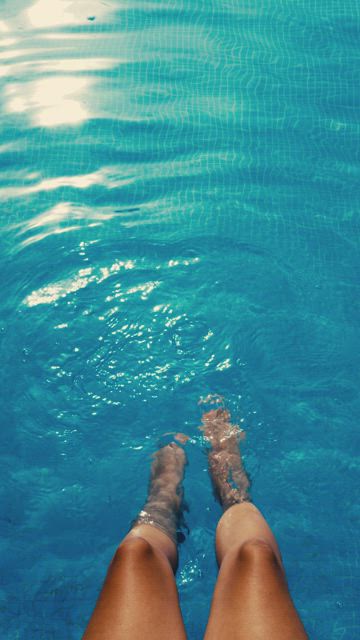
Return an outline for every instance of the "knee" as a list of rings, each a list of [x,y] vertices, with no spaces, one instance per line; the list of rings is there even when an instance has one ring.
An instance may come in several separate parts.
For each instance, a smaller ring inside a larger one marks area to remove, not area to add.
[[[235,561],[243,566],[245,565],[249,567],[273,566],[279,569],[282,569],[280,558],[271,544],[266,540],[259,538],[252,538],[243,543],[236,551],[235,556]]]
[[[119,546],[115,552],[111,563],[125,562],[138,563],[136,562],[142,563],[154,557],[154,550],[150,542],[143,538],[134,536],[126,538]]]

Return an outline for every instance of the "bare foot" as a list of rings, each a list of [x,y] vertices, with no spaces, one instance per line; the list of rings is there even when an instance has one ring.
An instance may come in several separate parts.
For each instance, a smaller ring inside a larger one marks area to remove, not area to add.
[[[148,497],[146,503],[133,524],[133,527],[142,524],[150,524],[158,528],[168,535],[176,544],[177,538],[177,529],[182,517],[182,506],[183,496],[182,483],[186,461],[186,456],[184,450],[174,442],[161,448],[154,454],[148,493]]]
[[[239,446],[240,442],[245,436],[238,426],[230,423],[230,413],[224,408],[219,408],[205,413],[202,418],[203,423],[200,428],[204,433],[205,439],[212,445],[208,455],[210,473],[216,496],[225,510],[233,504],[250,500],[249,491],[250,482],[243,466]]]
[[[174,442],[159,449],[154,455],[151,470],[151,475],[148,499],[156,499],[166,502],[173,502],[175,506],[179,507],[180,503],[179,494],[181,494],[181,484],[184,473],[184,468],[186,461],[186,456],[184,450]]]
[[[223,450],[224,448],[238,452],[238,442],[244,438],[244,432],[240,431],[239,426],[230,424],[230,415],[229,411],[223,408],[219,408],[203,414],[202,419],[204,425],[199,428],[203,431],[206,438],[211,444],[213,449],[219,449]]]
[[[171,435],[175,438],[172,438],[177,442],[182,443],[180,444],[185,444],[190,438],[189,436],[183,433],[179,432],[167,432],[162,435],[167,436]]]

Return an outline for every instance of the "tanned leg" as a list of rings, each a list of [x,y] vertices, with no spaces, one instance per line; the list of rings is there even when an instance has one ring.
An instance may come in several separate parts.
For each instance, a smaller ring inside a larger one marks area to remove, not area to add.
[[[307,636],[289,593],[280,552],[274,536],[261,513],[251,501],[249,490],[250,483],[242,462],[240,451],[241,432],[237,426],[230,423],[230,414],[222,408],[204,414],[202,430],[211,447],[209,454],[209,469],[215,492],[224,510],[216,530],[216,551],[219,568],[219,573],[214,595],[204,640],[306,640]]]
[[[175,442],[162,448],[155,454],[152,466],[148,498],[133,526],[116,551],[108,570],[107,576],[94,611],[82,640],[187,640],[179,606],[178,595],[174,576],[177,566],[176,530],[181,509],[182,493],[181,485],[186,460],[184,451]]]

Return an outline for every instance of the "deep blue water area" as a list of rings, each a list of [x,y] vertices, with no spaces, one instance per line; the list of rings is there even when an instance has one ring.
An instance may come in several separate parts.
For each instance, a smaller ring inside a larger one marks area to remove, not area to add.
[[[360,7],[354,0],[171,0],[50,0],[2,0],[0,19],[0,76],[2,101],[0,114],[1,418],[1,550],[0,625],[3,640],[73,640],[81,638],[114,551],[145,499],[151,458],[164,431],[183,431],[190,435],[185,483],[189,534],[181,548],[177,579],[185,623],[191,640],[202,639],[215,580],[214,531],[221,512],[212,494],[200,424],[199,398],[212,392],[223,395],[233,417],[246,430],[245,463],[252,480],[252,495],[273,528],[283,554],[291,592],[311,640],[357,640],[360,635],[359,453],[360,285],[359,219]]]

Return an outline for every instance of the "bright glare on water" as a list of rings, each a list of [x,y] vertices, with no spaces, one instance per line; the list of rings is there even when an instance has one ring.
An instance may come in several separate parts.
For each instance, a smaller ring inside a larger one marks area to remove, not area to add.
[[[360,6],[353,0],[153,0],[2,0],[0,30],[1,119],[0,123],[1,289],[1,551],[2,565],[0,635],[5,640],[74,640],[81,637],[115,548],[145,499],[151,457],[164,431],[182,431],[190,435],[185,483],[189,534],[181,548],[177,580],[189,639],[202,639],[216,576],[213,540],[220,509],[212,495],[201,433],[199,398],[210,393],[223,394],[235,420],[246,430],[245,462],[252,479],[252,496],[273,527],[283,554],[292,596],[312,640],[356,640],[360,637],[359,456],[360,283],[359,222],[359,68]]]

